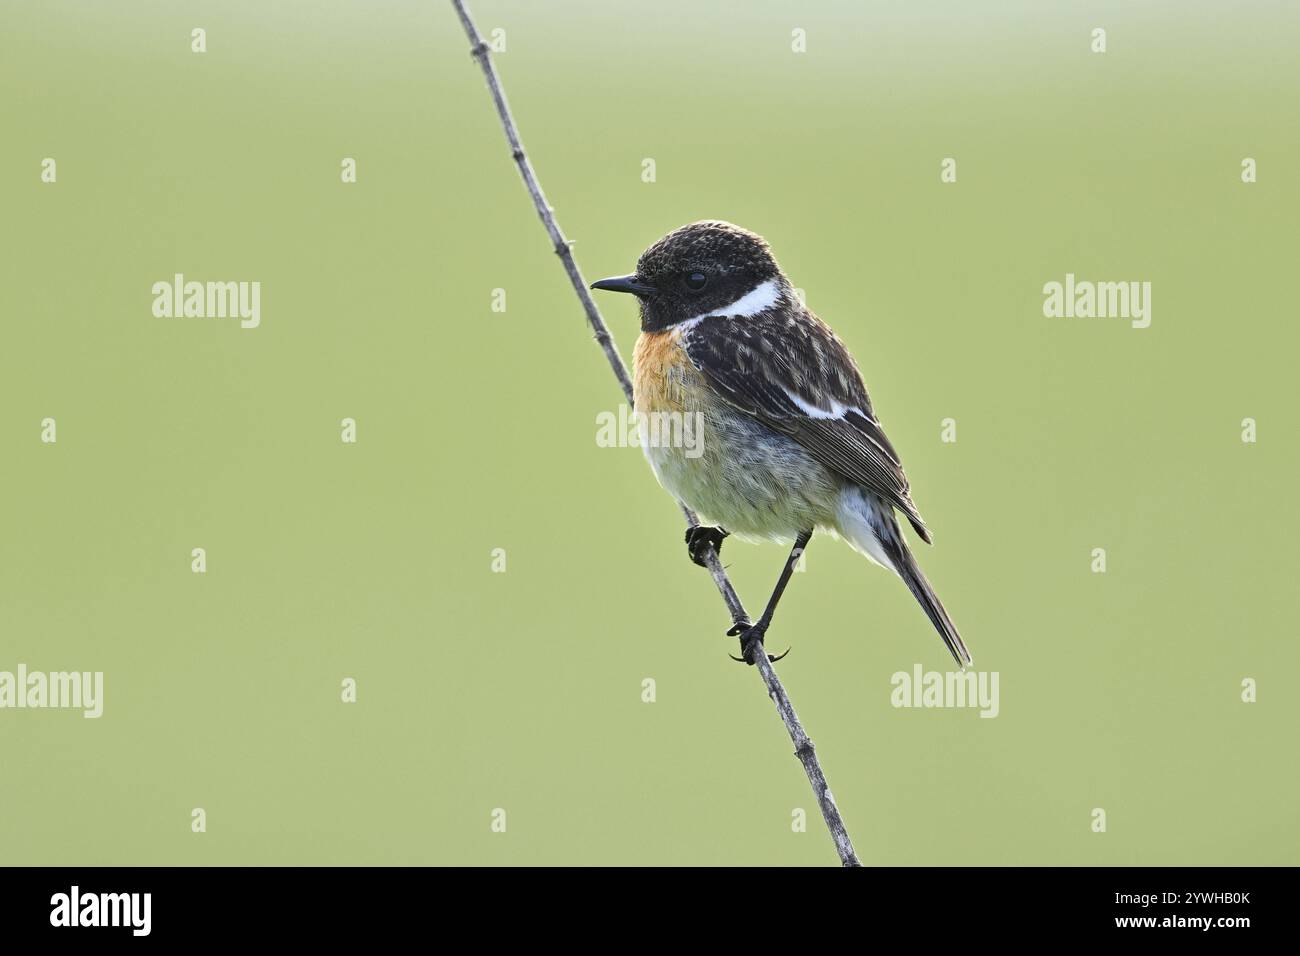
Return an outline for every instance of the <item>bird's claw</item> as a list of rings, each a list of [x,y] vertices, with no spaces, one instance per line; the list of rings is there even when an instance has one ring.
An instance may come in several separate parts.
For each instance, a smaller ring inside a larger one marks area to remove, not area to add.
[[[706,557],[710,547],[719,555],[724,538],[730,533],[721,527],[703,526],[695,526],[685,530],[685,539],[688,549],[688,553],[692,562],[702,567],[707,567]]]
[[[726,635],[740,637],[742,657],[727,655],[733,660],[739,663],[755,665],[755,648],[760,649],[766,653],[763,643],[763,639],[766,631],[766,624],[752,624],[748,622],[735,623],[728,631]],[[778,655],[767,654],[768,661],[774,663],[784,659],[790,651],[790,647]]]
[[[768,654],[767,656],[770,663],[778,662],[785,658],[792,649],[788,647],[785,651],[778,655],[774,655]],[[752,666],[756,663],[755,660],[728,654],[729,658],[738,663],[747,664]]]

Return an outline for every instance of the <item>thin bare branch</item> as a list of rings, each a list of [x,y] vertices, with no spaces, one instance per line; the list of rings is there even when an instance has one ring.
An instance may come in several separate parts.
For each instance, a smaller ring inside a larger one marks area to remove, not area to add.
[[[629,404],[633,403],[633,386],[627,370],[584,280],[524,149],[487,45],[483,40],[462,0],[451,0],[471,44],[471,54],[481,67],[512,154],[541,221],[583,307],[588,321]],[[804,768],[843,866],[860,865],[812,743],[804,729],[779,678],[765,654],[757,653],[757,669],[795,747],[795,753]],[[734,623],[751,623],[748,614],[722,566],[716,550],[709,548],[706,558],[707,567]],[[698,519],[691,510],[683,506],[682,511],[689,526],[698,526]]]

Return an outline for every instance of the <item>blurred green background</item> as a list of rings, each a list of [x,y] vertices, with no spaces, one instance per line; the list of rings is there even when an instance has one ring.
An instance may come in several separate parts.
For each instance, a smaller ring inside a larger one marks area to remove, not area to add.
[[[636,450],[596,447],[596,417],[621,399],[524,191],[453,9],[444,2],[147,2],[6,4],[0,46],[6,118],[0,173],[4,229],[0,439],[5,449],[0,557],[0,669],[104,670],[106,712],[0,710],[0,861],[30,864],[834,864],[833,847],[757,673],[728,661],[727,617],[708,577],[685,558],[680,517]],[[854,351],[937,541],[919,555],[984,671],[1000,673],[1001,715],[890,707],[893,672],[948,669],[947,653],[901,584],[833,540],[816,538],[770,635],[789,691],[817,746],[861,857],[873,864],[1293,864],[1298,863],[1295,581],[1295,297],[1300,13],[1278,3],[759,3],[556,4],[473,2],[481,31],[506,31],[499,67],[528,149],[588,279],[630,271],[641,248],[684,221],[723,217],[765,234],[790,277]],[[197,280],[261,281],[262,324],[152,317],[151,284],[180,271]],[[1043,318],[1041,286],[1069,272],[1088,279],[1152,281],[1153,322]],[[724,552],[739,590],[756,614],[778,572],[784,549],[733,543]],[[626,356],[635,337],[634,303],[609,296],[599,302]],[[358,444],[340,442],[341,418],[357,419]],[[58,444],[40,443],[44,417],[58,419]],[[340,183],[342,158],[358,160],[358,183]],[[190,573],[193,547],[207,548],[208,573]],[[942,158],[958,160],[958,182],[940,184]],[[58,183],[40,183],[42,158],[57,159]],[[1240,182],[1242,158],[1258,160],[1259,182]],[[1090,53],[1092,28],[1106,28],[1108,53]],[[339,701],[344,677],[358,680],[358,703]],[[1094,547],[1107,549],[1108,573],[1090,573]],[[207,30],[207,53],[190,52],[191,28]],[[1239,437],[1246,416],[1259,421],[1256,445]],[[207,833],[190,832],[193,807],[206,809]],[[1258,703],[1240,701],[1246,677],[1259,681]],[[1107,810],[1107,833],[1091,832],[1092,808]],[[808,832],[791,832],[793,809],[809,811]],[[957,420],[958,442],[939,441],[946,417]],[[507,832],[490,831],[494,807],[507,810]],[[791,52],[792,29],[806,30],[807,53]]]

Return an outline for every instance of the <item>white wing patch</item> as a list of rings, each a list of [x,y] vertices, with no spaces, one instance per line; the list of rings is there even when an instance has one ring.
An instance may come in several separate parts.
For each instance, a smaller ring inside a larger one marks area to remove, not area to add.
[[[855,412],[864,418],[871,419],[863,411],[855,406],[845,406],[831,399],[831,408],[827,410],[806,401],[803,397],[788,389],[783,389],[788,398],[807,416],[814,419],[833,420],[842,419],[850,411]]]

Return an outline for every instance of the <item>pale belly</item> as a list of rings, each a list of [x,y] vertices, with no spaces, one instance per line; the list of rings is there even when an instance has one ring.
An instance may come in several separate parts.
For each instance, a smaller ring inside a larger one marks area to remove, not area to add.
[[[797,444],[729,406],[706,388],[677,346],[674,332],[643,335],[636,347],[635,401],[640,417],[643,450],[659,482],[679,500],[698,513],[705,523],[718,525],[742,537],[790,541],[801,531],[834,526],[843,483]]]

